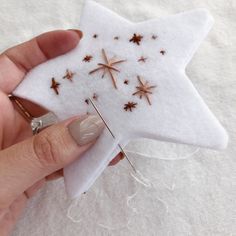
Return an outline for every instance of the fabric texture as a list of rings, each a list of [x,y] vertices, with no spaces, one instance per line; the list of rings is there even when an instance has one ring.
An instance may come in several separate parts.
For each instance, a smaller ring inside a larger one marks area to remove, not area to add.
[[[204,149],[197,150],[191,147],[147,140],[143,139],[129,143],[126,149],[135,165],[153,184],[153,188],[147,188],[137,183],[129,174],[130,168],[125,160],[114,167],[107,168],[86,195],[87,202],[81,202],[78,206],[72,205],[70,214],[80,222],[72,222],[66,215],[71,202],[65,195],[63,180],[47,184],[37,196],[30,201],[26,210],[18,224],[13,235],[18,236],[32,235],[36,236],[49,235],[118,235],[165,235],[184,236],[194,235],[234,236],[236,231],[235,216],[236,177],[235,173],[236,135],[235,130],[236,106],[235,59],[235,1],[212,0],[208,1],[196,0],[181,0],[177,2],[153,0],[140,1],[126,0],[109,1],[105,0],[99,0],[98,2],[133,22],[138,22],[153,18],[163,17],[201,7],[208,9],[215,19],[215,24],[207,37],[197,51],[187,68],[187,73],[190,79],[207,104],[229,133],[230,140],[228,148],[221,152]],[[36,35],[48,30],[77,27],[82,9],[83,1],[74,0],[68,1],[63,0],[59,2],[53,0],[27,1],[1,0],[0,16],[1,50],[27,40]],[[129,152],[135,151],[157,159],[143,158],[139,155]]]
[[[157,20],[150,20],[134,24],[95,2],[89,0],[85,2],[80,22],[80,27],[85,34],[77,48],[66,54],[42,64],[31,70],[23,81],[16,89],[13,94],[35,102],[55,113],[61,120],[77,114],[94,113],[95,111],[88,100],[89,96],[95,103],[116,137],[115,141],[107,129],[92,149],[64,170],[65,181],[68,194],[72,197],[78,197],[89,189],[94,182],[101,174],[113,157],[120,151],[117,145],[121,143],[124,147],[131,139],[142,137],[219,149],[226,147],[228,138],[225,131],[209,110],[185,74],[184,69],[212,25],[213,19],[207,11],[202,9],[194,10]],[[60,83],[55,87],[51,88],[55,83]],[[70,77],[67,79],[66,70]]]

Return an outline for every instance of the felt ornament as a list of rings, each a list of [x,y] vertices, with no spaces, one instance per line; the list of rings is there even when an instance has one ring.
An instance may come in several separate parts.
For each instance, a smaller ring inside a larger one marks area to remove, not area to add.
[[[78,197],[81,193],[86,192],[103,171],[114,156],[119,153],[118,142],[124,147],[131,139],[142,137],[171,142],[180,143],[215,149],[221,149],[226,147],[228,138],[227,133],[205,104],[185,73],[185,68],[188,63],[213,24],[213,19],[206,10],[198,9],[162,18],[158,20],[150,20],[138,23],[133,23],[121,17],[93,1],[86,1],[81,17],[79,28],[83,31],[84,37],[75,49],[66,54],[42,64],[31,70],[14,92],[14,95],[27,99],[40,105],[55,113],[60,121],[77,114],[96,113],[88,98],[92,99],[100,111],[117,139],[113,139],[106,128],[94,146],[76,161],[64,169],[65,183],[68,194],[72,197]]]

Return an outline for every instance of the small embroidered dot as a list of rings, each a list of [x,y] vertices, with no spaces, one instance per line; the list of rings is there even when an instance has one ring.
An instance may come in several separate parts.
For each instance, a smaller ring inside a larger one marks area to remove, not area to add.
[[[90,62],[91,61],[93,57],[90,55],[86,55],[83,59],[84,62]]]
[[[97,38],[98,36],[99,35],[95,34],[94,33],[93,38]]]
[[[164,50],[162,50],[159,52],[163,55],[167,54],[166,53],[166,51]]]
[[[88,106],[89,104],[89,99],[85,99],[85,102]]]
[[[124,109],[125,111],[129,111],[132,112],[132,110],[136,108],[137,104],[138,103],[131,102],[127,102],[129,103],[124,104]]]
[[[145,63],[147,59],[148,58],[146,58],[142,56],[138,59],[138,62],[142,62]]]
[[[58,89],[59,89],[60,83],[56,82],[54,76],[51,80],[51,87],[50,88],[54,90],[57,95],[59,94]]]
[[[73,73],[67,69],[66,72],[65,76],[63,76],[63,79],[67,79],[71,81],[72,83],[72,79],[75,73]]]
[[[143,37],[144,36],[140,35],[134,33],[132,37],[129,41],[130,42],[137,43],[135,44],[140,45],[140,43],[143,38]]]
[[[124,84],[128,85],[129,84],[129,80],[125,79],[127,80],[124,80]]]
[[[114,39],[115,40],[119,40],[119,36],[115,36]]]
[[[150,37],[154,40],[155,40],[157,39],[157,35],[152,35],[152,37]]]
[[[98,100],[98,96],[95,92],[93,95],[93,98],[96,102]]]

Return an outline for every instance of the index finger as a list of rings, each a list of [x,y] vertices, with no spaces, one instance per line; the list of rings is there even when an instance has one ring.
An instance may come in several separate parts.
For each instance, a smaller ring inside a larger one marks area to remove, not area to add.
[[[12,92],[16,87],[23,79],[25,75],[29,70],[38,65],[52,58],[56,57],[65,53],[76,47],[78,43],[82,36],[82,32],[78,30],[57,30],[46,33],[40,35],[26,42],[19,45],[13,47],[7,50],[0,55],[0,89],[7,94]]]

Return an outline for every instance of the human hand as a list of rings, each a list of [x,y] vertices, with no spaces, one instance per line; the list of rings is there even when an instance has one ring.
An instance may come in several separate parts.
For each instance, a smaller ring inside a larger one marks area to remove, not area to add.
[[[37,135],[32,136],[32,131],[29,124],[13,105],[8,96],[24,78],[27,72],[39,64],[65,53],[74,48],[79,42],[82,36],[81,31],[75,30],[59,30],[43,34],[29,41],[9,49],[0,55],[0,160],[0,236],[10,235],[9,234],[23,209],[26,205],[28,198],[32,197],[44,184],[47,180],[51,180],[59,177],[63,175],[62,168],[72,162],[92,146],[104,128],[104,125],[98,116],[82,116],[74,117],[45,129]],[[22,104],[36,117],[48,112],[37,105],[21,99]],[[110,164],[115,164],[123,157],[119,153]]]

